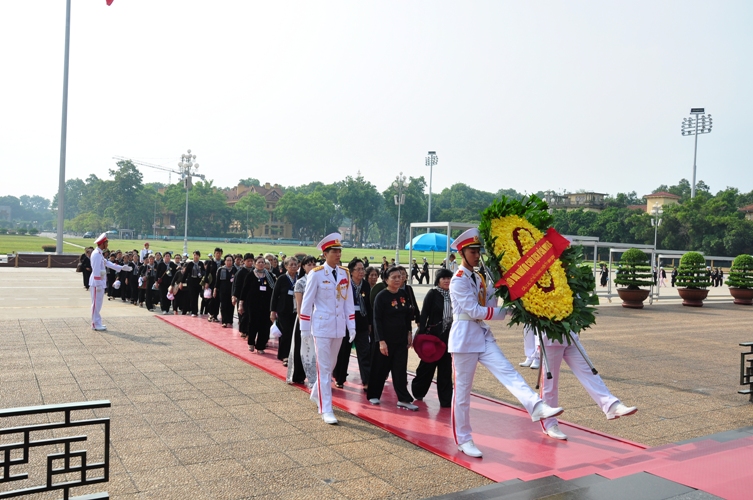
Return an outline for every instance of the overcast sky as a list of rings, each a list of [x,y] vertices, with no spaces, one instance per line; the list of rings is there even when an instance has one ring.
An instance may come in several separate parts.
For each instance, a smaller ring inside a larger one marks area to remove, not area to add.
[[[692,175],[693,138],[680,136],[680,124],[692,107],[704,107],[714,117],[714,132],[698,137],[698,176],[716,191],[732,185],[745,192],[753,190],[751,119],[753,112],[753,1],[377,1],[307,1],[116,0],[109,8],[103,0],[72,0],[67,178],[107,177],[117,155],[176,168],[181,154],[191,147],[202,172],[223,188],[247,177],[289,185],[338,181],[359,171],[382,191],[401,171],[410,176],[430,175],[424,159],[428,150],[436,150],[440,160],[433,173],[433,193],[460,181],[487,192],[510,187],[522,192],[583,189],[613,194],[635,190],[642,196],[661,184],[673,184]],[[65,0],[1,0],[0,5],[0,169],[0,195],[38,194],[51,199],[58,187],[65,17]],[[145,182],[168,182],[168,173],[142,167]]]

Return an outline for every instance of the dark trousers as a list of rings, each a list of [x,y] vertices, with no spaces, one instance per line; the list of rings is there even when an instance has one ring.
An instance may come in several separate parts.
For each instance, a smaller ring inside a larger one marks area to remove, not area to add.
[[[352,349],[352,344],[349,340],[349,335],[347,331],[345,336],[342,340],[338,353],[335,367],[332,372],[337,384],[342,385],[344,384],[347,378],[348,372],[347,372],[350,360],[350,356]]]
[[[191,314],[195,314],[198,315],[199,311],[199,298],[202,292],[199,278],[192,278],[192,277],[188,279],[188,285],[187,290],[184,287],[184,291],[188,292],[188,308]]]
[[[222,319],[222,324],[228,324],[232,325],[234,321],[234,307],[232,303],[232,297],[229,292],[225,294],[217,294],[220,295],[217,299],[220,304],[220,312]]]
[[[213,297],[209,305],[208,312],[211,318],[217,318],[220,312],[221,304],[221,300],[219,290],[218,291],[217,297]]]
[[[353,344],[349,343],[349,332],[347,332],[340,350],[338,354],[337,363],[333,372],[336,382],[343,385],[348,375],[347,371],[350,359],[351,347],[355,344],[361,382],[364,386],[368,386],[371,368],[372,358],[372,346],[370,340],[368,329],[357,331]]]
[[[88,291],[89,287],[89,283],[91,275],[91,271],[83,270],[82,274],[83,276],[83,284],[84,286]]]
[[[247,311],[246,315],[249,315],[248,323],[249,327],[248,336],[248,346],[254,345],[257,350],[265,350],[269,339],[271,322],[269,319],[269,312],[260,311]]]
[[[439,361],[432,363],[421,361],[416,371],[416,375],[412,382],[411,389],[414,396],[418,399],[423,399],[427,394],[432,382],[436,370],[437,376],[437,391],[441,407],[451,407],[453,390],[452,379],[452,359],[451,354],[446,352]]]
[[[395,392],[400,402],[410,403],[414,400],[407,388],[407,371],[408,351],[407,342],[395,344],[388,344],[388,356],[382,355],[377,344],[374,345],[374,352],[367,394],[367,399],[380,398],[381,397],[388,374],[392,374],[392,381]]]
[[[138,276],[130,275],[128,278],[129,282],[130,294],[130,299],[131,303],[136,304],[138,301],[139,294],[138,281]]]
[[[279,345],[277,357],[280,360],[288,359],[293,335],[293,331],[296,317],[296,313],[277,314],[277,325],[283,335],[279,339]]]
[[[170,310],[171,302],[167,297],[170,287],[169,283],[166,285],[160,285],[159,289],[160,299],[160,307],[163,312],[167,312]],[[163,279],[163,283],[167,281]]]
[[[303,366],[300,352],[301,348],[301,333],[298,324],[296,323],[294,331],[295,344],[295,348],[293,351],[293,370],[292,381],[295,383],[304,384],[306,377],[305,370]]]

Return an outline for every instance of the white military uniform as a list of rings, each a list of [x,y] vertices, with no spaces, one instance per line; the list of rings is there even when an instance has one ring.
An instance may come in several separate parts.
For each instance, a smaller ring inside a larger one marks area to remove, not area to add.
[[[551,406],[557,406],[560,369],[563,359],[592,398],[606,414],[613,404],[619,402],[619,399],[612,395],[599,375],[594,375],[589,366],[574,344],[568,345],[566,339],[563,344],[549,339],[544,332],[543,339],[552,379],[547,379],[545,369],[541,370],[542,378],[539,385],[542,399]],[[548,429],[559,422],[555,417],[540,420],[543,430]],[[571,332],[572,339],[577,342],[579,338],[577,334]]]
[[[355,333],[355,317],[354,302],[351,296],[352,290],[348,269],[338,265],[335,269],[325,263],[309,272],[299,317],[302,336],[313,335],[316,350],[317,370],[317,379],[312,388],[311,399],[317,403],[320,414],[332,413],[332,391],[331,386],[332,374],[340,347],[347,330]]]
[[[450,294],[454,316],[449,336],[448,351],[452,353],[455,378],[455,388],[452,409],[452,418],[454,437],[457,444],[462,444],[472,440],[472,431],[470,423],[470,396],[477,363],[481,363],[519,400],[530,414],[541,400],[507,359],[497,345],[490,328],[483,320],[504,319],[505,309],[496,307],[496,301],[493,288],[482,286],[483,280],[481,275],[462,266],[450,281]]]
[[[92,329],[98,330],[102,330],[106,328],[102,324],[100,312],[102,307],[106,286],[106,268],[108,267],[118,272],[124,267],[113,263],[105,259],[101,249],[97,246],[93,251],[90,258],[92,270],[89,283],[92,302]],[[96,241],[97,244],[102,243],[102,234]]]

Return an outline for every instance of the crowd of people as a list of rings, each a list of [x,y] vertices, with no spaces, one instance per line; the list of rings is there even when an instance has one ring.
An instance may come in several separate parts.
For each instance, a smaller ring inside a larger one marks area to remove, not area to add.
[[[572,368],[581,364],[568,349],[557,357],[551,368],[557,369],[553,383],[546,383],[541,397],[532,390],[499,349],[485,320],[504,319],[507,310],[496,306],[495,288],[484,285],[484,276],[476,271],[480,256],[478,230],[468,230],[452,244],[463,260],[459,265],[454,256],[435,273],[434,287],[429,290],[419,308],[406,268],[384,259],[380,267],[369,266],[368,261],[357,257],[342,266],[340,234],[330,234],[319,243],[320,256],[302,255],[293,257],[271,254],[225,254],[219,247],[205,260],[197,250],[192,255],[152,252],[147,242],[141,250],[109,252],[106,234],[96,240],[97,248],[88,248],[81,259],[85,287],[96,286],[92,295],[92,329],[105,330],[99,317],[102,291],[107,290],[108,300],[119,300],[152,310],[159,306],[161,313],[200,316],[232,330],[237,312],[239,336],[247,342],[249,351],[264,356],[272,332],[279,340],[276,358],[287,368],[287,383],[307,385],[325,424],[338,424],[332,408],[332,385],[341,390],[347,381],[351,353],[354,346],[365,402],[380,406],[387,378],[390,374],[399,409],[419,412],[418,402],[428,394],[436,372],[439,407],[451,409],[454,435],[459,450],[472,457],[483,456],[471,439],[470,396],[476,365],[481,362],[522,403],[534,421],[542,421],[544,433],[556,439],[567,439],[558,429],[555,417],[564,411],[557,404],[559,362],[564,359]],[[626,407],[607,391],[600,377],[592,375],[593,381],[581,381],[610,419],[635,413],[636,407]],[[408,349],[413,348],[421,360],[409,391],[408,382]],[[428,263],[419,269],[415,259],[411,267],[412,276],[428,280]]]

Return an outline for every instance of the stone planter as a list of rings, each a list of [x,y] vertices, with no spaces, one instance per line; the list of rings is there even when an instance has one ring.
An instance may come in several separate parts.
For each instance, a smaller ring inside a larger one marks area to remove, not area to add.
[[[753,289],[744,288],[740,288],[730,287],[729,290],[734,299],[734,304],[743,305],[753,305]]]
[[[709,292],[707,289],[683,288],[678,288],[678,292],[680,296],[683,300],[682,305],[684,306],[697,307],[703,307],[703,301],[707,296]]]
[[[645,289],[638,289],[618,288],[617,292],[619,296],[623,301],[622,306],[628,308],[640,309],[644,307],[643,301],[648,297],[650,291]]]

